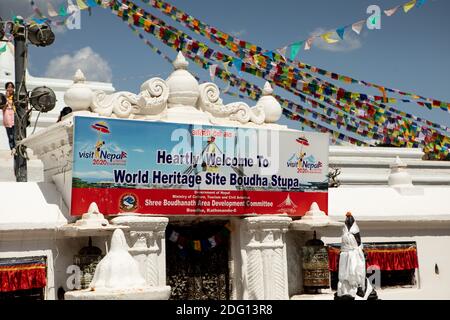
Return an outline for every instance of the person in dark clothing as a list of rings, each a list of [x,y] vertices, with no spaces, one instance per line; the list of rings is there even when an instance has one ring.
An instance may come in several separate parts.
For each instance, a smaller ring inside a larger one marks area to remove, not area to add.
[[[61,111],[59,116],[57,122],[59,122],[63,119],[62,118],[71,113],[72,113],[72,109],[69,107],[64,107]]]

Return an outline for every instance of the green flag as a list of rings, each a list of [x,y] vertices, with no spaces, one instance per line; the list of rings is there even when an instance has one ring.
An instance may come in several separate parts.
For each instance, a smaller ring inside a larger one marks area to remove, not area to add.
[[[298,42],[291,45],[291,50],[290,59],[294,61],[301,47],[303,42]]]

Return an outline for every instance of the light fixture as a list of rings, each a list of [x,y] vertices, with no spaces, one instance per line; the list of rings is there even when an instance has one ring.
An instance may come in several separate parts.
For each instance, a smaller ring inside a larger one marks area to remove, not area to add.
[[[53,90],[47,87],[43,86],[44,87],[38,87],[33,90],[30,97],[30,102],[31,104],[37,111],[46,113],[47,112],[51,111],[55,107],[56,103],[56,96]]]
[[[28,38],[31,43],[37,46],[45,47],[50,45],[54,43],[55,37],[54,33],[48,25],[43,25],[33,24],[28,27]]]

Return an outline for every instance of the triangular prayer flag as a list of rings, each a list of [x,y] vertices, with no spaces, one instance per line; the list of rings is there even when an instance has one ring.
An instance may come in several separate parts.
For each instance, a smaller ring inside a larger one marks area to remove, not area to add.
[[[362,30],[364,25],[366,22],[367,21],[364,20],[360,21],[352,25],[352,29],[355,33],[360,34]]]
[[[84,10],[89,8],[83,0],[78,0],[76,1],[78,6],[80,10]]]
[[[416,7],[418,8],[422,6],[426,3],[427,0],[418,0],[417,3]]]
[[[265,53],[262,55],[269,57],[272,61],[273,59],[273,52],[271,51],[269,51]]]
[[[229,73],[230,73],[228,68],[230,61],[227,61],[223,63],[224,68],[228,74]]]
[[[96,1],[94,0],[85,0],[88,6],[91,7],[96,7],[97,5]]]
[[[415,5],[416,4],[416,0],[413,0],[403,5],[404,12],[406,13],[412,9]]]
[[[216,64],[212,65],[210,65],[209,69],[211,80],[212,81],[214,81],[215,75],[218,65]]]
[[[41,19],[33,18],[32,20],[38,24],[41,25],[45,23],[48,19],[46,18]]]
[[[314,40],[314,37],[310,37],[312,38],[307,39],[305,43],[305,48],[303,49],[307,50],[310,50]]]
[[[339,41],[340,40],[333,39],[329,37],[332,35],[331,31],[330,33],[326,33],[321,36],[325,42],[326,41],[329,44],[333,44]]]
[[[62,17],[64,17],[68,15],[67,12],[66,7],[63,5],[62,4],[59,10],[59,15]]]
[[[298,42],[291,45],[290,59],[292,60],[295,60],[296,57],[301,48],[303,42]]]
[[[239,75],[241,75],[241,69],[243,61],[241,59],[235,58],[233,60],[233,64],[237,70]]]
[[[394,15],[396,13],[400,6],[398,6],[391,9],[387,10],[386,10],[383,12],[387,15],[386,16],[390,17]]]
[[[53,7],[49,1],[47,4],[48,9],[48,13],[50,17],[54,17],[58,16],[58,14]]]
[[[341,39],[344,40],[345,28],[346,27],[343,27],[338,29],[337,28],[336,32]]]
[[[283,48],[277,50],[278,53],[282,56],[285,61],[287,59],[285,58],[286,56],[287,47],[283,47]]]

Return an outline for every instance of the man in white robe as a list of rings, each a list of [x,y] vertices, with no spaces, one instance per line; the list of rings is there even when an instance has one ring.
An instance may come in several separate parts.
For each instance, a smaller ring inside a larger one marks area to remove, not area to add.
[[[341,249],[339,265],[337,298],[342,298],[355,299],[358,294],[363,296],[366,291],[366,275],[365,258],[359,232],[360,232],[359,228],[350,212],[347,216],[343,230]]]

